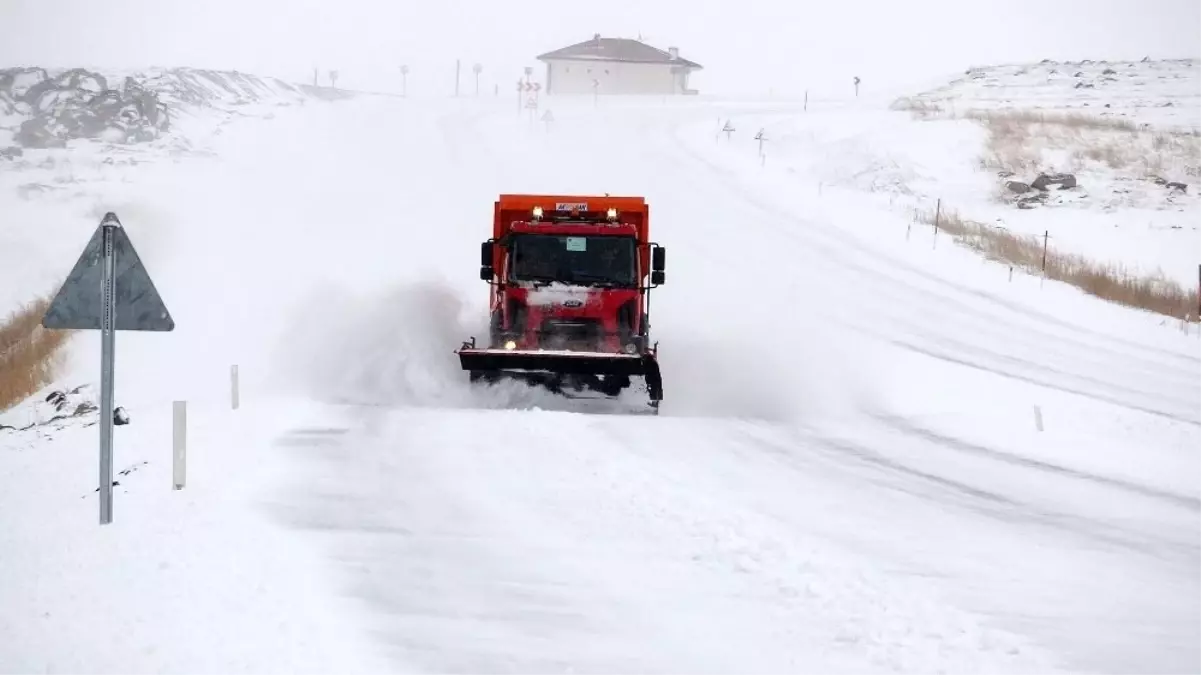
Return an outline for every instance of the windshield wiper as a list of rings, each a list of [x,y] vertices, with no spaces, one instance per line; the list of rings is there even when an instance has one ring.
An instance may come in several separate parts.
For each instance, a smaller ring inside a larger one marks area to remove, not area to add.
[[[528,274],[518,273],[517,278],[518,281],[526,281],[538,283],[553,283],[561,281],[558,277],[551,275]]]
[[[573,281],[593,285],[617,286],[624,285],[623,282],[614,279],[609,276],[585,273],[573,273]]]

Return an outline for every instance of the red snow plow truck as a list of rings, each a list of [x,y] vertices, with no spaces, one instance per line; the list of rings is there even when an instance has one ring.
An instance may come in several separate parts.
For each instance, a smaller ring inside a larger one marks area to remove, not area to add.
[[[494,205],[493,235],[481,245],[480,278],[491,286],[489,344],[478,347],[474,336],[456,351],[472,382],[518,379],[570,397],[587,392],[613,398],[632,385],[634,378],[642,378],[653,413],[664,396],[656,346],[650,341],[649,322],[650,291],[665,283],[665,248],[649,240],[649,208],[642,197],[535,195],[501,195]]]

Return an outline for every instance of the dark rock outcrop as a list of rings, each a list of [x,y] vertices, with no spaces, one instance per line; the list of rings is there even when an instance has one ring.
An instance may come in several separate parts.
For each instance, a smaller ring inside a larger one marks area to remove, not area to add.
[[[1059,185],[1061,189],[1071,189],[1077,187],[1077,182],[1076,178],[1073,174],[1061,173],[1048,174],[1042,173],[1029,185],[1034,189],[1045,192],[1050,185]]]
[[[153,140],[169,128],[169,117],[166,106],[160,102],[156,93],[144,87],[132,78],[126,78],[121,88],[112,88],[104,76],[82,69],[73,69],[52,77],[43,69],[0,69],[0,101],[12,101],[8,105],[16,112],[27,113],[30,117],[21,124],[14,137],[18,144],[27,148],[63,147],[72,139],[102,139],[117,143],[135,143]]]
[[[1044,192],[1039,192],[1029,196],[1020,198],[1017,203],[1018,209],[1032,209],[1046,202],[1047,194]]]

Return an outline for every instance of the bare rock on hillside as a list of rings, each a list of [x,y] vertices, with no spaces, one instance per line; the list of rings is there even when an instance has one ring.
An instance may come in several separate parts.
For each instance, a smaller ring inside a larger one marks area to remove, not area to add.
[[[1063,173],[1056,173],[1050,174],[1042,173],[1031,183],[1031,187],[1037,190],[1045,192],[1050,185],[1059,185],[1061,189],[1071,189],[1077,187],[1077,179],[1073,174]]]
[[[31,115],[21,124],[14,137],[18,144],[27,148],[63,147],[72,139],[102,139],[116,143],[133,143],[153,140],[169,127],[169,117],[166,106],[160,102],[156,93],[147,89],[132,78],[126,78],[121,88],[112,88],[104,76],[78,67],[51,78],[42,68],[0,69],[0,101],[11,101],[13,110]]]

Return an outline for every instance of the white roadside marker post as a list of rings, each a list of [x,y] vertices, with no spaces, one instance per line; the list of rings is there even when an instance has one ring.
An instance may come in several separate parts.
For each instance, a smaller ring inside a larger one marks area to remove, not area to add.
[[[186,401],[173,401],[173,490],[180,490],[184,488],[186,483],[186,434],[187,422]]]
[[[230,373],[231,399],[231,409],[236,410],[238,409],[240,404],[239,389],[239,380],[238,365],[235,364],[231,366]]]

